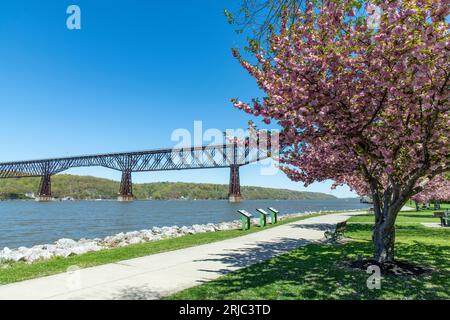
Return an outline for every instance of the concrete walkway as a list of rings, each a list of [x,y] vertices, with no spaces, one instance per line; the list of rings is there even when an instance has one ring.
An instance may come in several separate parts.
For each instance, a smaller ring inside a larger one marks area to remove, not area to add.
[[[214,243],[187,248],[84,269],[77,270],[76,265],[68,272],[51,276],[0,286],[0,299],[156,299],[217,278],[227,273],[271,258],[277,255],[319,240],[323,239],[324,231],[333,227],[336,223],[346,220],[352,216],[362,212],[334,214],[311,218],[240,237]]]

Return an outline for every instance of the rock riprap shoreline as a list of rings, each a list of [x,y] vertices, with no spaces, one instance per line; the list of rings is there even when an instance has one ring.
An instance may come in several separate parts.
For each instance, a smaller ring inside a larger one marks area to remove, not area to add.
[[[103,238],[74,240],[65,238],[57,240],[54,244],[37,245],[30,248],[24,247],[20,247],[16,249],[3,248],[0,252],[0,263],[6,263],[23,261],[29,263],[40,260],[47,260],[56,257],[66,257],[113,248],[156,241],[163,239],[173,238],[200,233],[211,232],[216,232],[241,228],[241,220],[236,220],[228,222],[201,224],[196,224],[189,226],[154,227],[150,229],[121,233]],[[286,214],[279,217],[280,220],[300,216],[313,214],[316,212],[305,212],[307,213]],[[253,219],[254,224],[259,224],[259,219]]]

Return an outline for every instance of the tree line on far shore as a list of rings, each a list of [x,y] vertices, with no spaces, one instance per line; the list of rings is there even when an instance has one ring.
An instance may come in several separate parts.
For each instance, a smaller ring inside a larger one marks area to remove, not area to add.
[[[175,182],[157,182],[153,183],[134,184],[133,189],[133,193],[137,199],[153,199],[157,200],[178,199],[196,199],[200,200],[207,199],[215,200],[220,199],[227,199],[228,195],[228,185],[222,184],[191,183]],[[115,199],[118,195],[120,183],[116,181],[88,176],[80,176],[74,175],[63,174],[52,177],[52,193],[55,198],[61,198],[68,197],[81,200],[84,199]],[[334,199],[335,197],[328,194],[312,192],[304,192],[282,189],[245,186],[240,188],[245,199],[267,199],[290,200],[319,199]],[[6,179],[0,180],[0,200],[27,199],[26,194],[30,195],[38,190],[39,178],[22,178],[20,179]]]

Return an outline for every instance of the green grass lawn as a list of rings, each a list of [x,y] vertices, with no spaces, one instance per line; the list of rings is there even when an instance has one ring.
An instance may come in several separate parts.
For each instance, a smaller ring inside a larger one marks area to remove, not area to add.
[[[264,228],[254,227],[248,231],[236,230],[230,230],[217,232],[203,233],[174,238],[117,248],[88,253],[82,255],[65,258],[58,258],[30,263],[19,262],[10,264],[0,264],[0,285],[64,272],[71,266],[77,266],[80,268],[85,268],[125,260],[144,256],[168,251],[190,247],[233,238],[268,229],[280,225],[312,217],[322,215],[323,214],[317,214],[313,215],[306,215],[302,217],[290,218],[282,220],[274,226],[270,225]]]
[[[185,290],[167,298],[170,299],[450,299],[450,229],[435,229],[422,226],[420,222],[439,222],[432,215],[433,211],[401,212],[397,222],[396,245],[396,259],[409,261],[420,265],[432,267],[435,271],[430,274],[415,277],[397,276],[386,276],[382,278],[380,290],[369,290],[366,285],[368,275],[363,271],[344,269],[336,265],[340,261],[371,257],[373,249],[371,241],[371,230],[374,217],[369,215],[354,217],[348,221],[346,236],[355,240],[345,244],[331,245],[311,244],[269,260],[238,271],[202,285]]]

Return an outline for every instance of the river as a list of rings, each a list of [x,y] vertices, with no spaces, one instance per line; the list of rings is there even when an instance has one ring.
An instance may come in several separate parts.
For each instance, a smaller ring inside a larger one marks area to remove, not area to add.
[[[361,204],[358,199],[335,199],[331,200],[250,200],[244,201],[239,204],[232,204],[227,201],[183,201],[179,200],[159,201],[137,201],[130,203],[122,203],[114,201],[74,201],[39,203],[31,201],[8,201],[0,202],[0,249],[4,247],[15,248],[22,246],[28,247],[39,244],[51,243],[61,238],[70,238],[76,240],[83,238],[100,238],[118,233],[164,226],[215,223],[234,220],[240,217],[235,210],[242,209],[254,213],[256,208],[266,208],[270,206],[277,208],[282,213],[295,213],[317,211],[358,209],[367,208],[368,204]]]

